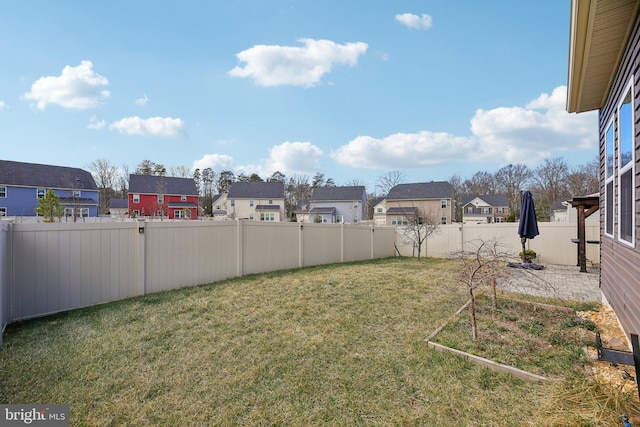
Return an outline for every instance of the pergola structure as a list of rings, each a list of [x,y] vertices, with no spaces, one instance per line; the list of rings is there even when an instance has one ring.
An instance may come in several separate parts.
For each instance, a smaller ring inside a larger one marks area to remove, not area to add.
[[[568,202],[577,210],[577,218],[578,238],[573,240],[578,246],[577,255],[580,268],[580,272],[587,272],[586,263],[586,243],[599,243],[599,241],[586,241],[585,223],[585,219],[591,215],[599,209],[599,194],[594,194],[592,195],[575,197]]]

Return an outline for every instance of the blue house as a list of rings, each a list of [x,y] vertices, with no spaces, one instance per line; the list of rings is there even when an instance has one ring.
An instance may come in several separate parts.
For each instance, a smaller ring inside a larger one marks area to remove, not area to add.
[[[38,205],[38,199],[43,198],[49,189],[53,190],[65,208],[64,215],[72,217],[75,209],[77,217],[98,217],[98,209],[99,191],[90,172],[77,168],[0,160],[0,216],[36,216],[35,209]]]

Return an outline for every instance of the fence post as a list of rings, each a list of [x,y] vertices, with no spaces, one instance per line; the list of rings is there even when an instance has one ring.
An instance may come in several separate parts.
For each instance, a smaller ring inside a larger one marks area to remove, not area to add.
[[[302,222],[301,221],[298,225],[298,239],[299,249],[298,251],[299,255],[298,268],[302,268],[304,263],[304,244],[303,229],[304,227]]]
[[[374,259],[374,232],[375,230],[373,225],[370,225],[371,232],[370,235],[370,258],[373,259]]]
[[[242,245],[243,237],[243,231],[242,220],[236,218],[237,224],[237,255],[236,253],[237,261],[237,268],[236,273],[237,277],[241,277],[243,273],[242,257],[243,251]]]
[[[340,223],[341,229],[341,238],[340,236],[341,242],[341,246],[340,251],[341,249],[340,258],[340,262],[343,263],[344,261],[344,246],[345,242],[344,235],[344,222],[342,222]]]
[[[146,273],[145,269],[146,265],[145,244],[145,221],[139,222],[136,218],[136,226],[135,232],[137,232],[137,257],[138,285],[138,289],[139,295],[146,295]]]

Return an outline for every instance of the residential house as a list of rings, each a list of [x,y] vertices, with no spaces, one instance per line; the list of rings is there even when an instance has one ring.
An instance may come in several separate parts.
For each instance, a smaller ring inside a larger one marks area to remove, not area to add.
[[[227,213],[226,209],[227,195],[225,194],[218,194],[213,196],[212,203],[212,217],[216,220],[222,220],[227,219]]]
[[[36,216],[35,210],[38,205],[38,200],[45,197],[46,191],[51,190],[59,197],[60,202],[64,207],[64,215],[70,217],[75,216],[81,218],[98,216],[99,191],[90,172],[77,168],[11,161],[0,160],[0,216]]]
[[[284,210],[284,185],[280,182],[235,182],[231,186],[227,195],[226,205],[227,216],[234,219],[246,219],[264,221],[282,221],[285,219]]]
[[[194,179],[188,178],[130,174],[129,180],[128,208],[130,217],[145,217],[175,219],[198,219],[199,195]]]
[[[128,215],[128,199],[112,198],[109,201],[109,215],[114,218],[120,218]]]
[[[620,322],[627,334],[640,333],[640,252],[637,230],[637,218],[640,199],[638,171],[636,165],[640,155],[639,133],[640,102],[640,1],[604,0],[571,0],[568,85],[567,92],[567,112],[574,113],[598,111],[598,134],[600,162],[600,191],[599,195],[601,239],[600,250],[601,255],[600,284],[603,295],[615,311]]]
[[[384,226],[387,224],[386,213],[386,197],[379,197],[374,201],[373,212],[373,220],[375,226]]]
[[[454,216],[454,194],[453,187],[450,183],[443,181],[435,182],[420,183],[400,184],[392,188],[386,198],[386,225],[406,225],[410,216],[418,216],[426,218],[427,221],[433,223],[450,224]]]
[[[505,222],[510,214],[509,202],[506,195],[482,195],[478,196],[468,196],[463,199],[462,219],[464,223],[496,223]]]
[[[308,212],[308,222],[331,223],[358,223],[365,219],[367,211],[366,196],[366,191],[364,186],[342,186],[340,187],[319,187],[314,189],[308,206],[308,211],[302,213],[303,219]],[[299,218],[297,222],[301,222]]]
[[[578,221],[577,209],[571,205],[570,201],[558,200],[553,203],[550,222],[554,222],[577,223]],[[600,221],[599,211],[597,211],[585,219],[585,223],[596,223]],[[597,196],[600,194],[596,194],[590,196]]]

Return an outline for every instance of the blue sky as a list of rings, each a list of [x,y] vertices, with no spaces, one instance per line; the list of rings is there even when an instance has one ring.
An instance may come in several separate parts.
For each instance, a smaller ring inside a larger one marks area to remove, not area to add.
[[[480,170],[492,172],[509,163],[523,163],[535,168],[544,158],[562,156],[571,166],[586,163],[597,156],[597,113],[567,114],[565,109],[570,1],[542,0],[534,2],[490,1],[295,1],[291,0],[189,1],[117,1],[101,2],[4,1],[0,21],[0,135],[2,159],[81,167],[100,157],[133,170],[144,158],[169,166],[212,167],[216,172],[257,173],[265,179],[277,170],[288,176],[323,173],[340,185],[357,181],[373,191],[377,177],[399,169],[410,183],[446,179],[455,173],[465,178]]]

